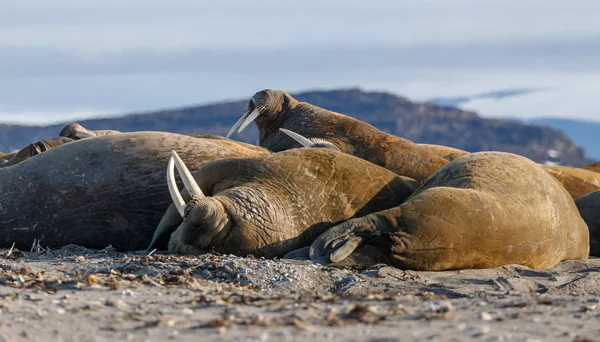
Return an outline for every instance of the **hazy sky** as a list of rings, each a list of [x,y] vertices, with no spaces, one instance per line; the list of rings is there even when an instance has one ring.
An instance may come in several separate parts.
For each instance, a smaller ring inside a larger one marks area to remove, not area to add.
[[[500,100],[476,100],[464,105],[486,116],[510,116],[514,117],[555,116],[600,119],[600,0],[518,0],[354,1],[293,1],[74,0],[0,1],[0,120],[42,123],[93,116],[173,107],[231,99],[248,98],[262,88],[278,88],[290,91],[359,86],[368,90],[386,90],[417,100],[443,96],[459,96],[511,88],[541,88],[546,90]]]

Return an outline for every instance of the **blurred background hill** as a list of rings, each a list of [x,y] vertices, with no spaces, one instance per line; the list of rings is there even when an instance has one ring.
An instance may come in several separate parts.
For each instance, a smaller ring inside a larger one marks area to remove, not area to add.
[[[562,151],[560,163],[566,165],[582,166],[593,162],[586,155],[584,149],[576,145],[567,134],[552,128],[509,120],[483,118],[474,112],[462,110],[454,107],[438,105],[432,102],[413,102],[403,97],[384,92],[367,92],[357,88],[326,91],[312,91],[293,94],[298,100],[307,102],[363,120],[386,132],[410,139],[415,142],[445,145],[473,152],[491,150],[511,152],[523,155],[539,162],[546,162],[548,149]],[[182,133],[207,133],[224,135],[244,111],[247,99],[242,100],[186,107],[79,121],[85,127],[92,129],[115,129],[123,132],[149,130]],[[57,136],[65,123],[43,126],[0,125],[0,149],[7,151],[22,147],[34,141]],[[255,125],[251,126],[240,134],[235,134],[232,138],[251,143],[257,143],[258,135]],[[552,125],[553,121],[542,121],[541,124]]]

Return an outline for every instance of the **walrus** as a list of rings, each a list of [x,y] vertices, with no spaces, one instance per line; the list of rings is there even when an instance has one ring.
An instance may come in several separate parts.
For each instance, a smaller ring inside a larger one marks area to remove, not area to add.
[[[569,193],[573,200],[595,191],[600,190],[600,173],[595,172],[588,169],[563,166],[545,165],[541,166],[560,182]]]
[[[232,140],[203,139],[177,134],[162,132],[137,132],[108,135],[61,145],[11,167],[0,170],[0,238],[0,247],[10,247],[14,241],[18,249],[29,249],[34,239],[38,239],[44,247],[56,248],[69,244],[75,244],[91,248],[104,248],[110,245],[121,251],[145,249],[151,241],[154,230],[168,207],[172,202],[164,176],[167,163],[172,149],[176,150],[192,169],[197,169],[206,163],[215,159],[270,154],[267,150],[257,146],[251,147],[240,144]]]
[[[546,269],[563,260],[582,259],[587,258],[590,250],[588,229],[567,191],[538,164],[524,157],[504,152],[477,152],[453,160],[433,175],[402,204],[397,207],[349,220],[322,233],[311,245],[309,254],[312,259],[326,259],[335,264],[351,266],[357,262],[382,262],[404,269],[435,271],[474,268],[490,268],[510,264],[519,264],[535,269]]]
[[[226,137],[230,137],[235,131],[240,132],[252,122],[256,122],[259,132],[259,145],[265,147],[274,152],[278,152],[299,146],[295,142],[285,138],[278,128],[285,128],[307,137],[325,139],[339,148],[342,152],[356,156],[388,169],[400,175],[407,176],[416,180],[422,182],[448,161],[408,140],[381,131],[369,124],[348,116],[321,108],[308,103],[298,101],[282,90],[265,89],[256,93],[250,100],[244,114],[232,127]]]
[[[339,152],[341,152],[337,146],[330,142],[325,139],[313,138],[307,138],[295,132],[282,128],[278,129],[299,143],[302,147],[317,148],[323,148]],[[399,175],[405,182],[409,184],[415,189],[421,186],[419,182],[409,177],[405,176]]]
[[[84,127],[78,123],[74,122],[67,125],[63,128],[59,134],[62,137],[67,137],[76,140],[107,135],[121,133],[120,131],[112,130],[90,130]]]
[[[600,190],[598,190],[578,198],[574,202],[578,209],[581,216],[587,225],[589,230],[590,240],[590,255],[593,256],[600,257]]]
[[[25,160],[40,154],[58,146],[75,141],[69,138],[63,137],[57,137],[51,139],[41,140],[33,143],[20,150],[13,155],[7,162],[0,164],[0,167],[6,167],[14,165],[20,163]]]
[[[250,255],[269,258],[281,256],[290,251],[309,244],[324,230],[347,219],[399,205],[415,190],[395,173],[357,157],[323,148],[296,148],[268,155],[240,158],[219,159],[206,164],[192,176],[175,151],[168,165],[167,177],[175,209],[172,217],[168,212],[157,231],[158,236],[173,231],[169,246],[170,253],[205,253],[209,251],[245,256]],[[181,195],[174,181],[174,167],[177,167],[186,190]]]
[[[417,146],[427,149],[441,157],[449,161],[470,153],[466,151],[451,147],[442,145],[430,144],[418,143]]]
[[[600,161],[598,161],[583,167],[583,169],[584,169],[596,172],[600,172]]]

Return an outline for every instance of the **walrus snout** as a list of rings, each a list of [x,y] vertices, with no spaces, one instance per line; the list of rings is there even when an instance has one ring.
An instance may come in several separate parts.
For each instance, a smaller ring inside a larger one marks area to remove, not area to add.
[[[261,115],[268,115],[277,114],[283,111],[283,106],[286,99],[284,93],[278,90],[264,89],[254,94],[249,101],[244,114],[232,127],[226,136],[228,138],[236,131],[239,133],[243,131],[246,127]]]
[[[219,245],[222,240],[227,236],[231,226],[231,221],[225,210],[224,206],[218,201],[212,198],[207,197],[200,199],[195,199],[189,202],[184,219],[179,228],[181,231],[180,242],[186,245],[190,245],[205,248],[209,246]]]
[[[167,170],[167,182],[170,195],[177,210],[183,219],[183,221],[179,227],[181,243],[185,245],[191,245],[203,248],[215,243],[214,238],[219,236],[223,237],[227,235],[220,234],[230,226],[230,220],[223,205],[218,201],[209,197],[206,197],[188,169],[175,150],[171,150],[171,156],[168,163]],[[176,166],[185,188],[192,199],[186,204],[176,185],[174,171]]]

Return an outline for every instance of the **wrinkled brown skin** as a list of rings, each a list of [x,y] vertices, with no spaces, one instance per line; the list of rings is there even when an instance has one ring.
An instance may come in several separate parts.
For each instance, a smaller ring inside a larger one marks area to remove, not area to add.
[[[8,168],[0,169],[0,237],[0,248],[9,248],[14,241],[18,249],[29,250],[34,239],[39,239],[43,247],[57,248],[69,244],[75,244],[91,248],[104,248],[110,244],[119,250],[141,250],[148,246],[156,226],[171,202],[164,173],[173,148],[192,170],[196,170],[206,163],[215,159],[236,157],[270,153],[266,150],[256,146],[250,149],[231,140],[200,139],[183,135],[161,132],[137,132],[110,135],[88,139],[62,145]]]
[[[477,152],[455,159],[430,178],[400,206],[348,221],[325,232],[312,245],[311,259],[331,255],[331,248],[325,244],[332,241],[349,241],[356,238],[367,240],[376,234],[380,234],[355,251],[350,257],[339,262],[340,266],[354,266],[358,263],[384,262],[401,269],[437,271],[454,269],[489,268],[510,264],[518,264],[537,269],[546,269],[563,260],[583,259],[588,257],[590,248],[588,228],[580,216],[574,202],[564,188],[539,165],[524,157],[502,152]]]
[[[600,257],[600,191],[596,191],[576,199],[575,202],[581,216],[587,225],[589,230],[590,240],[590,255],[593,256]]]
[[[64,144],[71,142],[75,140],[69,138],[63,137],[59,137],[55,138],[49,139],[39,141],[31,144],[15,153],[13,157],[6,162],[7,163],[0,164],[0,168],[11,166],[22,162],[27,159],[45,152],[51,149]]]
[[[595,191],[600,190],[600,173],[595,172],[587,169],[562,166],[556,166],[542,165],[543,168],[558,180],[569,193],[573,199],[575,199]]]
[[[15,156],[17,152],[11,152],[13,153],[6,154],[1,157],[0,158],[0,159],[5,160],[7,161],[11,159]]]
[[[416,144],[420,147],[424,148],[449,161],[468,154],[471,153],[466,151],[451,147],[441,145],[429,144]]]
[[[193,176],[207,197],[191,201],[198,208],[190,212],[183,221],[178,217],[180,225],[173,234],[169,243],[169,251],[173,253],[205,253],[210,250],[217,252],[243,256],[250,255],[269,258],[280,256],[294,249],[308,245],[323,231],[352,217],[360,216],[398,205],[408,197],[414,188],[393,172],[351,155],[319,148],[298,148],[269,155],[249,158],[222,159],[205,165]],[[198,241],[211,241],[207,249],[198,248]],[[183,196],[187,203],[189,196],[185,190]],[[214,228],[216,222],[223,223],[218,229]],[[216,208],[217,213],[209,212],[210,208]],[[171,212],[174,218],[179,215],[175,212]],[[162,224],[171,219],[163,219]]]
[[[59,136],[63,137],[67,137],[76,140],[80,140],[81,138],[76,136],[76,132],[83,132],[88,133],[96,137],[114,134],[121,133],[120,131],[112,130],[90,130],[85,128],[77,123],[72,123],[65,126],[60,132]]]
[[[257,103],[250,101],[247,110],[251,111],[266,104],[265,108],[255,121],[260,134],[259,139],[260,145],[272,151],[277,152],[301,146],[278,129],[280,128],[288,129],[306,137],[325,139],[334,144],[343,152],[369,161],[397,173],[422,182],[448,161],[408,140],[381,131],[369,124],[351,117],[331,111],[303,102],[299,102],[283,91],[266,89],[253,96]]]

